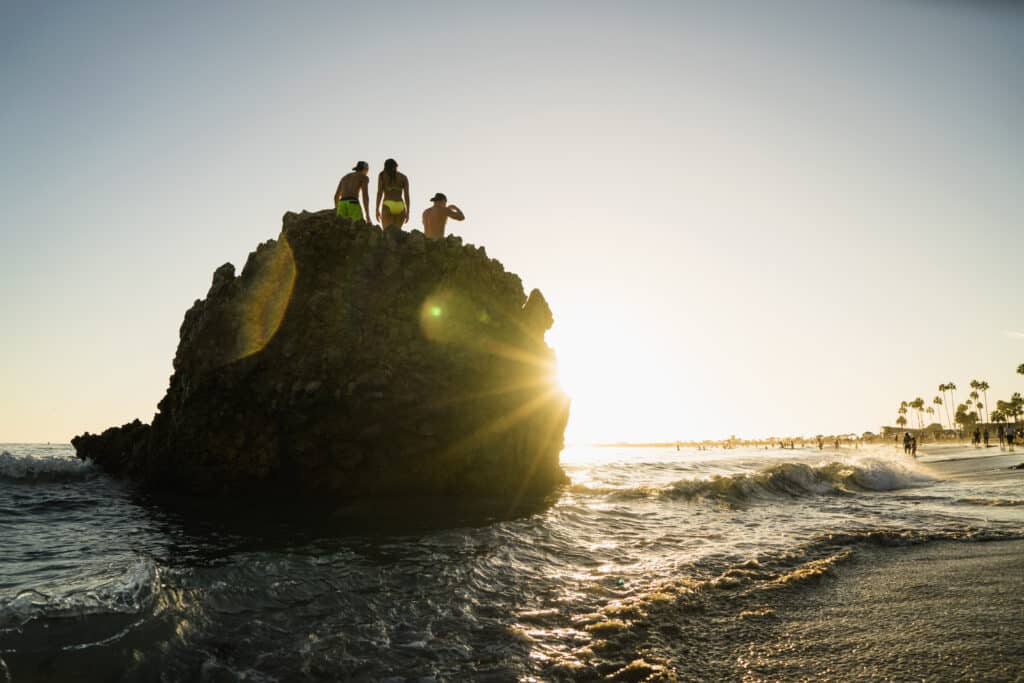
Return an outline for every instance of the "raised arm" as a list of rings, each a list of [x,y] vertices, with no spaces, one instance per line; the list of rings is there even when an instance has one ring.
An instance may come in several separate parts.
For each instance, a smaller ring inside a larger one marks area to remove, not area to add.
[[[466,218],[461,210],[456,205],[452,204],[447,206],[448,217],[458,221],[462,221]]]
[[[404,192],[405,214],[403,223],[408,223],[410,218],[411,212],[410,191],[409,186],[408,177],[404,175]]]
[[[335,193],[333,206],[336,208],[341,197],[343,179],[340,180]]]
[[[369,177],[364,177],[362,184],[362,193],[363,205],[365,212],[366,220],[367,224],[371,223],[371,214],[369,208],[368,191],[369,181]]]
[[[380,224],[381,220],[381,203],[384,192],[382,173],[378,175],[378,186],[375,204],[375,211],[376,219]]]

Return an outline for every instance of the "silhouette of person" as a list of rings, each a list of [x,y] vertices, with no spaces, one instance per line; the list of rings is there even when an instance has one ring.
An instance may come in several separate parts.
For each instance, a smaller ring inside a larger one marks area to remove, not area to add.
[[[431,199],[432,205],[423,212],[422,217],[425,235],[430,239],[443,239],[446,225],[449,218],[459,221],[466,219],[463,213],[455,204],[448,205],[446,195],[438,192]]]
[[[368,193],[369,180],[368,176],[369,164],[364,161],[359,161],[351,172],[342,177],[335,192],[334,201],[337,216],[348,218],[352,220],[365,220],[368,224],[370,220]],[[359,207],[358,194],[362,194],[363,208]],[[365,218],[362,210],[365,209]]]
[[[402,226],[409,221],[410,202],[409,185],[407,176],[398,171],[398,164],[394,159],[390,158],[384,162],[384,168],[378,176],[378,187],[376,199],[376,216],[384,229],[394,225]]]
[[[988,429],[986,428],[983,433],[983,437],[984,447],[989,447],[990,435]]]
[[[911,437],[911,455],[916,458],[917,444],[917,437]]]

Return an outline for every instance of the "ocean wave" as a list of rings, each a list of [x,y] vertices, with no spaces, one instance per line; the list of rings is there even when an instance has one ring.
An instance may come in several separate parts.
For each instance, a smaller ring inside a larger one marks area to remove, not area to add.
[[[110,581],[91,588],[72,591],[61,595],[51,595],[35,590],[25,590],[10,598],[0,598],[0,631],[20,628],[32,620],[89,616],[99,614],[136,614],[152,603],[159,590],[160,582],[159,570],[152,560],[140,559],[121,575]]]
[[[709,498],[735,503],[819,495],[890,491],[925,486],[937,481],[933,476],[898,462],[877,458],[863,458],[853,462],[834,462],[817,466],[790,462],[778,464],[756,472],[701,478],[682,479],[664,487],[645,487],[623,488],[576,485],[571,488],[572,492],[592,495],[606,495],[614,499],[631,500],[646,498],[658,498],[691,500]]]
[[[0,455],[0,480],[31,481],[61,481],[87,478],[96,475],[96,471],[91,462],[83,461],[76,458],[66,457],[38,457],[30,455],[17,455],[4,450]]]

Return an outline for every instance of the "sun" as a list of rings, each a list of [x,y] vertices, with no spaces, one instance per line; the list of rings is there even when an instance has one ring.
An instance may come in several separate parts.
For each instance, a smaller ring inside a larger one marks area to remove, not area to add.
[[[664,382],[664,363],[672,361],[644,351],[648,348],[643,338],[624,328],[602,328],[598,331],[589,325],[574,326],[558,322],[548,334],[548,341],[556,351],[558,364],[556,381],[573,400],[566,435],[566,443],[660,440],[678,432],[681,392]]]

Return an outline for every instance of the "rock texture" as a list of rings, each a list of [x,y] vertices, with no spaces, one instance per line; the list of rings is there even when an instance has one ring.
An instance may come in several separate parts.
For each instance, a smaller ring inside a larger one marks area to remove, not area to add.
[[[414,494],[531,496],[550,492],[566,480],[558,461],[568,414],[568,400],[553,381],[554,355],[543,339],[554,318],[539,290],[526,297],[520,279],[479,249],[455,237],[429,242],[422,234],[355,224],[326,212],[285,214],[280,238],[260,244],[238,276],[230,263],[217,268],[207,298],[197,301],[184,317],[170,385],[150,426],[138,421],[72,440],[79,457],[91,459],[109,472],[164,489],[202,493],[272,489],[349,496]]]

